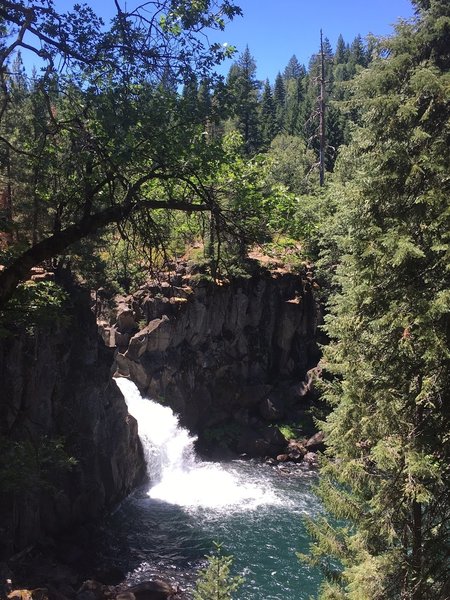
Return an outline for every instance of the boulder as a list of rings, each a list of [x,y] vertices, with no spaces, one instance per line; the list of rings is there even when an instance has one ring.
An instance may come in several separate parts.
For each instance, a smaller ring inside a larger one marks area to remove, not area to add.
[[[138,584],[127,589],[126,592],[133,594],[136,600],[168,600],[176,597],[177,590],[167,582],[160,580],[151,580],[149,581]]]
[[[140,362],[126,361],[129,367],[129,376],[132,381],[142,390],[146,390],[149,383],[148,377],[148,373],[144,365]]]
[[[39,282],[54,281],[55,277],[54,273],[50,272],[46,272],[42,273],[38,273],[31,276],[31,280],[35,282]]]
[[[114,377],[125,377],[130,378],[130,363],[126,359],[124,355],[119,351],[117,351],[115,357],[115,370]]]
[[[115,328],[113,328],[113,332],[112,335],[114,336],[115,344],[119,350],[123,353],[127,348],[129,344],[130,340],[130,334],[128,333],[123,333],[119,331]]]
[[[154,319],[141,331],[139,335],[147,335],[147,345],[146,350],[148,353],[153,352],[165,352],[168,348],[172,339],[172,329],[170,319],[164,314],[161,319]]]
[[[138,325],[135,320],[133,310],[127,307],[120,309],[117,315],[117,328],[120,333],[127,333],[131,334],[135,332],[139,329]]]
[[[289,454],[281,454],[276,456],[276,461],[281,462],[286,462],[290,459],[288,455]]]
[[[319,431],[306,441],[305,446],[308,451],[311,452],[323,451],[325,448],[324,440],[325,438],[323,431]]]
[[[40,587],[30,590],[26,589],[22,589],[14,590],[7,594],[7,598],[10,600],[48,600],[49,594],[47,588]]]
[[[111,348],[115,347],[116,343],[115,334],[115,329],[109,325],[106,321],[99,320],[97,321],[98,327],[98,332],[100,336],[101,336],[106,347]]]
[[[308,371],[306,380],[308,393],[311,397],[311,399],[315,399],[319,398],[320,394],[317,383],[320,379],[322,374],[322,369],[320,366],[316,366]]]
[[[307,453],[307,451],[305,447],[302,443],[297,440],[291,440],[288,445],[288,452],[287,452],[289,459],[294,462],[301,462]]]
[[[306,463],[310,465],[309,466],[313,467],[317,467],[318,465],[318,457],[316,453],[312,452],[307,452],[302,460]]]
[[[126,354],[127,358],[133,361],[137,362],[140,358],[146,352],[147,348],[148,330],[148,326],[142,330],[137,333],[130,339],[127,350]]]
[[[31,590],[25,589],[17,589],[12,591],[6,596],[10,600],[32,600],[32,594]]]

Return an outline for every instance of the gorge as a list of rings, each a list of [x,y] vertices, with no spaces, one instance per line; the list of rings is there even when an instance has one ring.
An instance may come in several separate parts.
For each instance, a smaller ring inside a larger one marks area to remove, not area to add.
[[[313,274],[305,269],[302,275],[255,270],[254,275],[220,285],[189,271],[189,265],[179,265],[176,273],[148,284],[129,297],[107,299],[104,289],[96,292],[93,309],[98,319],[100,336],[85,292],[75,288],[71,290],[70,318],[32,336],[25,333],[1,341],[1,372],[5,384],[2,416],[12,443],[19,444],[25,440],[40,449],[44,441],[63,441],[64,450],[76,462],[47,471],[36,462],[34,476],[21,494],[13,492],[2,505],[3,558],[85,523],[97,519],[111,509],[143,480],[145,469],[143,452],[134,417],[128,414],[123,400],[110,375],[131,379],[148,396],[172,407],[180,416],[181,423],[198,435],[197,450],[212,458],[259,457],[276,456],[286,450],[287,443],[276,424],[305,416],[313,368],[318,361],[317,326],[321,317],[313,292]],[[271,487],[270,481],[275,475],[271,466],[254,468],[241,462],[237,465],[239,484],[231,483],[231,489],[238,490],[246,479]],[[297,477],[291,487],[308,499],[308,475],[304,485]],[[248,498],[241,496],[234,503],[246,506]],[[208,548],[197,549],[196,564]],[[292,510],[292,499],[286,501],[286,515]],[[224,478],[218,484],[222,498]],[[214,476],[209,484],[214,489]]]
[[[228,600],[297,600],[307,595],[322,600],[448,600],[450,596],[450,152],[450,4],[448,0],[396,0],[386,3],[340,2],[318,11],[313,3],[294,3],[276,14],[249,0],[160,0],[68,3],[51,0],[2,0],[0,14],[0,600],[186,600],[217,600],[217,586]],[[149,417],[136,421],[114,380],[137,385],[139,403],[157,402],[158,415],[149,419],[166,438],[148,445],[144,435]],[[204,560],[217,541],[247,581],[238,593],[208,569],[216,557]],[[177,441],[175,480],[147,457]]]

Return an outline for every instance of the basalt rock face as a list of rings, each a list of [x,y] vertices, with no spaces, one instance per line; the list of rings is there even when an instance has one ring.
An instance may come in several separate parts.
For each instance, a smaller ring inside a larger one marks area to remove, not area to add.
[[[250,277],[237,279],[220,285],[204,279],[193,277],[179,266],[176,275],[169,280],[147,285],[131,296],[120,298],[108,320],[104,304],[99,300],[99,311],[104,317],[99,327],[108,346],[116,347],[115,367],[118,374],[131,378],[145,395],[169,404],[180,416],[183,424],[198,434],[202,445],[227,446],[237,452],[257,456],[276,455],[287,443],[272,423],[281,422],[294,403],[301,402],[309,388],[309,372],[318,362],[317,328],[321,318],[319,307],[314,295],[314,280],[311,274],[273,273],[261,270]]]
[[[102,512],[124,498],[143,476],[145,468],[135,420],[128,415],[124,399],[111,377],[112,352],[107,350],[98,335],[97,327],[85,293],[76,292],[67,322],[30,333],[19,331],[0,340],[0,430],[3,455],[0,459],[0,473],[2,493],[0,500],[0,558],[18,551],[42,538],[100,516]]]

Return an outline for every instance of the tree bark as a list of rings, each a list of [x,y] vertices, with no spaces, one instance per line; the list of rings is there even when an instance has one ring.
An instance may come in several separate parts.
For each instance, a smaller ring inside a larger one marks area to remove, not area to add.
[[[4,247],[7,248],[13,241],[12,227],[13,223],[13,206],[12,197],[11,174],[11,164],[9,147],[5,150],[7,152],[5,161],[6,165],[6,185],[0,197],[0,210],[3,214],[4,221],[7,227],[6,231],[0,233],[0,248]]]
[[[319,139],[320,143],[319,158],[319,172],[320,186],[324,186],[325,160],[326,134],[325,131],[325,112],[326,108],[325,103],[325,60],[323,46],[323,35],[321,29],[320,34],[320,44],[321,66],[320,85],[319,108]]]
[[[413,586],[411,596],[411,600],[422,600],[422,531],[422,507],[420,503],[414,500],[412,508],[412,525],[413,529],[412,534],[412,548]]]
[[[412,555],[413,585],[411,595],[411,600],[422,600],[423,554],[423,541],[422,504],[415,499],[412,504]],[[416,405],[414,422],[415,428],[415,435],[419,438],[422,432],[423,414],[423,405]],[[423,381],[422,376],[419,376],[416,384],[416,391],[418,395],[422,389]]]

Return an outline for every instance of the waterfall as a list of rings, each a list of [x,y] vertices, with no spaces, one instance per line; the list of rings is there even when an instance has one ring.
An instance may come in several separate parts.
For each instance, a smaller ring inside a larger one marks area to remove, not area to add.
[[[211,508],[230,507],[248,510],[264,504],[279,504],[279,499],[270,485],[263,488],[251,482],[244,480],[230,469],[226,471],[217,463],[203,462],[196,457],[194,447],[195,438],[191,436],[187,430],[179,425],[178,419],[169,407],[163,406],[151,400],[142,398],[135,384],[126,378],[116,378],[115,382],[123,393],[130,414],[137,420],[139,434],[144,450],[150,482],[149,496],[154,499],[185,507],[207,507]]]

